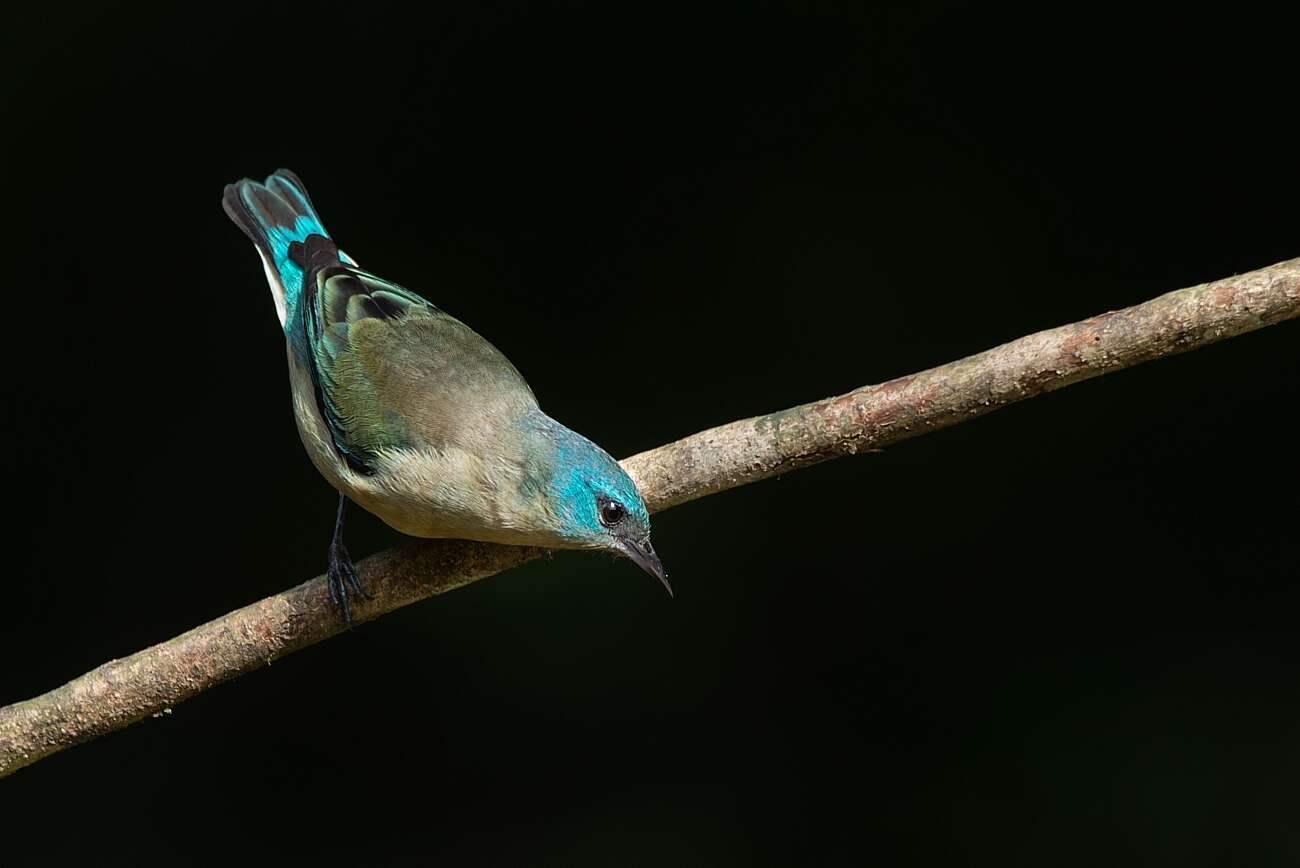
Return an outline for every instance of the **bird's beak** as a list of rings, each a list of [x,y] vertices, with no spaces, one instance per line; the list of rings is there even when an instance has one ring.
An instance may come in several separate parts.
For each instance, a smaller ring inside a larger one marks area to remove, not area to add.
[[[661,562],[647,537],[640,542],[626,541],[619,541],[620,547],[627,557],[648,573],[656,577],[672,597],[673,591]]]

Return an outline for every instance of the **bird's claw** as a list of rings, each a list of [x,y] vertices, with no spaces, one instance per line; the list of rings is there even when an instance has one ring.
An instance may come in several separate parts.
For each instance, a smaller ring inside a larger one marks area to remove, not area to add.
[[[330,545],[327,575],[330,598],[339,609],[348,628],[353,627],[353,622],[349,600],[350,594],[369,600],[373,596],[364,590],[347,548],[340,542],[335,542]]]

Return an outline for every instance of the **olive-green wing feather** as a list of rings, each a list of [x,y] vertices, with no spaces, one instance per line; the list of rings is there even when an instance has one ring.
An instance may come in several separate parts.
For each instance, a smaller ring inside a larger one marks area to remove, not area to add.
[[[357,472],[373,472],[377,455],[386,448],[468,446],[496,426],[537,404],[526,382],[499,351],[475,332],[410,291],[355,268],[340,264],[317,271],[308,328],[321,410],[341,454]]]

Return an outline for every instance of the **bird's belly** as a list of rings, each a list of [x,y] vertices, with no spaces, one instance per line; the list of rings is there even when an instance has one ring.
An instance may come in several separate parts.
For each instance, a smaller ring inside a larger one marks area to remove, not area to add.
[[[519,492],[518,468],[510,462],[493,460],[450,445],[439,450],[390,450],[380,456],[374,476],[357,478],[354,486],[359,503],[394,528],[408,535],[431,538],[460,538],[508,544],[555,546],[564,544],[549,528],[536,503],[525,500]]]
[[[521,529],[494,526],[477,516],[467,516],[422,503],[405,502],[401,499],[368,497],[366,493],[358,492],[349,496],[370,512],[401,533],[415,537],[435,539],[465,539],[513,545],[535,545],[556,547],[558,542],[546,535]]]
[[[445,538],[466,539],[514,545],[562,546],[565,542],[503,504],[500,489],[483,487],[477,474],[465,473],[462,460],[432,460],[424,454],[389,456],[372,476],[363,476],[354,472],[341,461],[331,446],[303,432],[303,442],[316,467],[337,490],[399,532],[416,537],[436,539]]]

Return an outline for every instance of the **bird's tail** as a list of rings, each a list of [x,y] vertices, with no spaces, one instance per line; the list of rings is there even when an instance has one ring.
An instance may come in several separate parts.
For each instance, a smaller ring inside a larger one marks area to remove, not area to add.
[[[228,216],[250,237],[263,261],[281,323],[288,329],[302,291],[303,269],[291,256],[291,245],[304,242],[313,235],[329,237],[311,202],[304,185],[294,173],[286,169],[278,169],[261,184],[247,178],[226,186],[223,198],[223,207]],[[339,256],[344,261],[354,264],[340,252]]]

